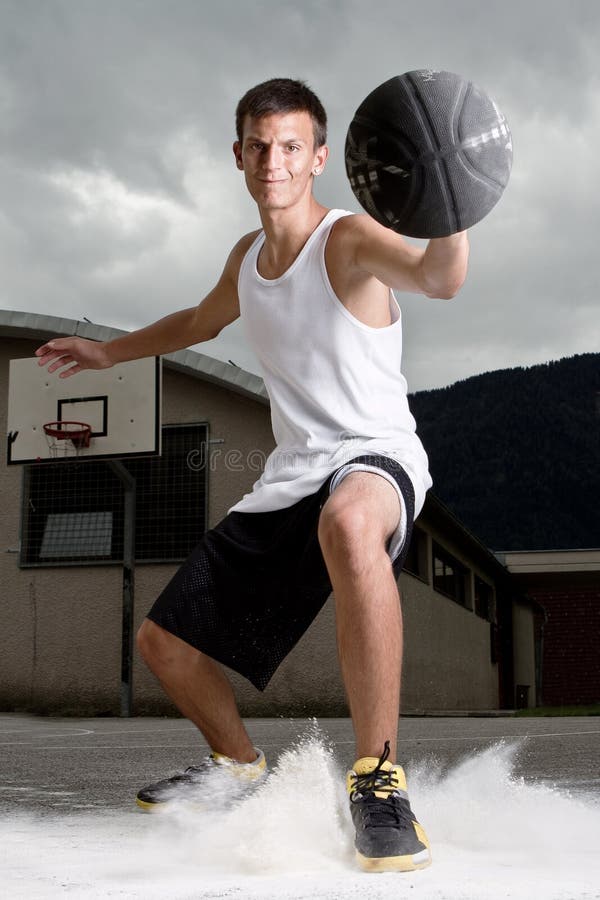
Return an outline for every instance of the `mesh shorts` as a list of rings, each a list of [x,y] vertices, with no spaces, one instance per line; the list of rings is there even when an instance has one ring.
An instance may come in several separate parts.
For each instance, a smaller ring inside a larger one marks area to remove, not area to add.
[[[329,494],[340,481],[337,469],[317,492],[284,509],[259,513],[231,512],[214,528],[206,532],[201,542],[157,599],[147,618],[212,658],[241,674],[260,690],[264,690],[277,668],[308,628],[326,601],[332,589],[317,534],[320,511]],[[393,571],[399,577],[410,540],[414,515],[414,493],[411,481],[402,467],[390,457],[369,455],[355,458],[343,467],[344,475],[355,469],[380,472],[397,487],[405,514],[400,547],[397,534],[391,537],[388,551],[394,548]]]

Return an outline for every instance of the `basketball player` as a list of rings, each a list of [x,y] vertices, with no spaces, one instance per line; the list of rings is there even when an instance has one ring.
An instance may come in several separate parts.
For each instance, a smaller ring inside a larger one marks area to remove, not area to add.
[[[415,520],[431,482],[426,458],[408,408],[406,383],[400,371],[402,334],[400,312],[391,288],[438,298],[452,298],[465,278],[469,245],[465,233],[430,241],[425,249],[416,248],[366,215],[325,208],[313,196],[313,184],[327,162],[326,116],[320,101],[303,82],[276,78],[250,89],[238,104],[234,159],[258,208],[262,228],[242,237],[233,248],[218,282],[197,307],[179,311],[145,328],[103,344],[72,337],[51,340],[37,351],[40,363],[68,378],[82,369],[102,369],[127,360],[168,353],[215,337],[241,315],[249,342],[261,362],[270,399],[276,446],[255,486],[204,539],[158,599],[138,633],[138,649],[170,698],[203,734],[212,751],[209,757],[182,773],[140,790],[136,802],[148,810],[199,791],[210,793],[210,776],[217,772],[250,787],[265,775],[264,754],[253,746],[237,710],[232,688],[220,664],[228,665],[263,690],[279,664],[303,634],[333,588],[339,659],[356,737],[356,762],[346,778],[359,861],[366,870],[412,870],[430,864],[429,841],[411,811],[403,769],[395,763],[402,655],[402,617],[397,582]]]

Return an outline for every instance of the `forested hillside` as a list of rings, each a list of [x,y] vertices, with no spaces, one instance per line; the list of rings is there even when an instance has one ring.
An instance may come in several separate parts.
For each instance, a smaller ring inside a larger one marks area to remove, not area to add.
[[[410,405],[417,422],[418,432],[429,454],[435,494],[492,550],[538,550],[600,547],[600,353],[581,355],[531,367],[501,370],[475,376],[442,389],[418,392],[410,396]]]

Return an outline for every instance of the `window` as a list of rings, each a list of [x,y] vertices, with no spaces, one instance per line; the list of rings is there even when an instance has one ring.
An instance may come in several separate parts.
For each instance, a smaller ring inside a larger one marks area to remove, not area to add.
[[[494,591],[492,587],[476,575],[474,577],[474,610],[477,615],[489,621],[493,621],[493,599]]]
[[[467,606],[467,580],[469,573],[465,567],[441,546],[434,542],[433,547],[434,588],[464,606]]]
[[[429,580],[428,567],[428,559],[427,534],[417,526],[414,526],[410,543],[404,565],[404,570],[426,582]]]
[[[55,513],[48,514],[43,532],[41,546],[39,553],[40,560],[70,558],[109,557],[111,550],[113,512],[101,512]]]
[[[124,488],[110,460],[71,461],[27,466],[25,472],[20,565],[25,566],[56,566],[119,562],[123,557],[124,513]],[[163,426],[162,433],[162,456],[155,457],[124,458],[120,461],[136,481],[135,555],[138,562],[180,561],[186,558],[202,536],[206,527],[207,467],[197,460],[206,460],[207,425],[202,425]]]

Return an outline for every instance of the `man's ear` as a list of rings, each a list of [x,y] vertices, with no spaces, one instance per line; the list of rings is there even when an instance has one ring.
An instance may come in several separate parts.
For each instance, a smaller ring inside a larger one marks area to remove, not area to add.
[[[239,141],[235,141],[233,145],[233,151],[236,161],[236,165],[238,169],[243,170],[243,163],[242,158],[241,145]]]
[[[326,163],[329,153],[329,149],[327,145],[323,145],[316,150],[314,158],[313,174],[317,175],[322,173]]]

